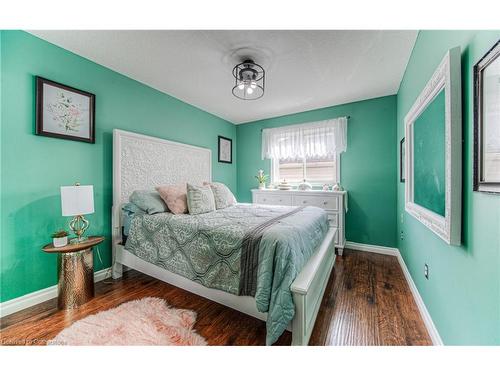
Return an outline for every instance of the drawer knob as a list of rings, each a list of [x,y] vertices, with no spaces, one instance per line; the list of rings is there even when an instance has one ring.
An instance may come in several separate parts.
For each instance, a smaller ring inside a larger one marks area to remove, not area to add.
[[[308,202],[304,200],[302,203],[305,204]]]
[[[263,201],[266,201],[266,198],[264,198]]]
[[[325,201],[323,203],[324,205],[328,205],[326,204],[329,202]]]

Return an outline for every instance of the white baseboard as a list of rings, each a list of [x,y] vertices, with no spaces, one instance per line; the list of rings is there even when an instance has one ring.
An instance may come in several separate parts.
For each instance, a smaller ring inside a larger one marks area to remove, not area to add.
[[[444,344],[435,325],[434,324],[432,319],[418,290],[416,285],[413,280],[409,271],[399,251],[398,252],[397,257],[400,265],[402,269],[408,284],[412,292],[415,301],[419,309],[421,315],[430,337],[434,345],[439,346],[444,345]]]
[[[0,317],[4,317],[11,314],[22,310],[35,305],[57,297],[57,284],[19,297],[0,303]],[[94,273],[94,283],[105,279],[106,277],[111,275],[111,268],[107,268],[102,270],[101,270]]]
[[[383,254],[392,256],[396,256],[400,265],[406,280],[409,286],[420,313],[433,344],[434,345],[444,345],[437,329],[433,322],[431,317],[419,292],[403,259],[398,249],[394,248],[374,245],[364,244],[347,241],[345,247],[349,249]]]
[[[396,248],[382,246],[365,244],[348,241],[346,241],[345,248],[355,250],[370,252],[382,254],[386,255],[397,256],[399,253],[398,249]]]

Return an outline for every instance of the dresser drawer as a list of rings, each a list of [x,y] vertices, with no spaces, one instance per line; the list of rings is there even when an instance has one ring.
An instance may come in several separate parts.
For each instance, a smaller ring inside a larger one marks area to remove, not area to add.
[[[291,206],[292,204],[292,198],[290,195],[268,194],[255,194],[255,199],[254,203],[260,204],[275,205],[282,205]]]
[[[328,218],[329,226],[332,227],[338,227],[339,225],[339,217],[337,213],[332,213],[334,214],[328,214]]]
[[[293,197],[293,205],[300,206],[314,206],[322,208],[328,210],[338,210],[339,206],[338,196],[325,196],[303,195],[297,195]]]

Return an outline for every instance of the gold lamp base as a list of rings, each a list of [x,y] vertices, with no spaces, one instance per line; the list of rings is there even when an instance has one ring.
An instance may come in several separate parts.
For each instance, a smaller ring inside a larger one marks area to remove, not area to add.
[[[85,231],[88,229],[89,225],[89,221],[85,219],[86,218],[82,215],[78,215],[73,218],[69,224],[70,229],[75,233],[76,237],[71,240],[70,239],[70,243],[79,243],[84,241],[88,239],[84,236]]]

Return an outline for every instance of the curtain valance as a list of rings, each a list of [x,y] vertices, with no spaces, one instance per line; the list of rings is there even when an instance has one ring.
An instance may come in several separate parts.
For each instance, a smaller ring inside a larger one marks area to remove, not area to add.
[[[329,158],[346,151],[347,145],[347,117],[332,119],[284,127],[264,129],[262,133],[262,159],[296,160],[306,158],[322,159]]]

